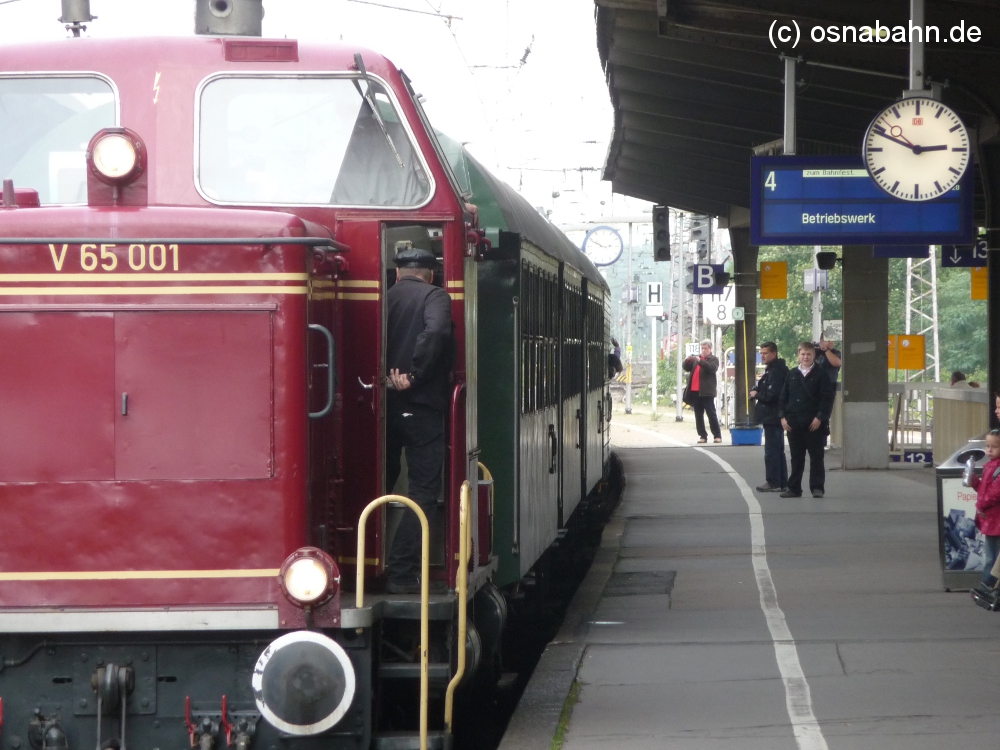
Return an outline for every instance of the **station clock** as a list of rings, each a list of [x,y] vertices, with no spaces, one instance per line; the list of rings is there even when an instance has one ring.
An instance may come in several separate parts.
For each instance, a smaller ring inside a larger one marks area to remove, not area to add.
[[[915,97],[903,99],[890,105],[876,115],[867,131],[863,145],[864,158],[868,172],[880,187],[894,197],[911,202],[930,201],[953,189],[964,174],[970,163],[970,138],[961,118],[948,106],[929,98]]]
[[[596,266],[606,266],[615,263],[623,252],[624,244],[621,236],[617,230],[608,226],[598,226],[587,232],[582,244],[582,250]]]

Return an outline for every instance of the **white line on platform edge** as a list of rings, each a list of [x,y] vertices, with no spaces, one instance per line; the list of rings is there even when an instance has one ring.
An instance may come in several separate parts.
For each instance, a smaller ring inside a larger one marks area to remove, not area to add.
[[[668,444],[662,447],[693,447],[688,444],[678,441],[663,434],[650,430],[630,425],[622,424],[616,425],[623,428],[659,438]],[[662,446],[647,446],[650,447],[660,447]],[[629,446],[632,447],[643,447],[641,446]]]
[[[708,456],[722,467],[738,486],[748,507],[751,526],[752,560],[760,596],[760,602],[774,645],[777,663],[785,688],[787,710],[799,750],[828,750],[827,743],[813,712],[810,689],[799,660],[797,648],[777,599],[777,594],[767,562],[764,527],[761,508],[751,489],[739,473],[728,463],[710,451],[699,447],[696,450]]]

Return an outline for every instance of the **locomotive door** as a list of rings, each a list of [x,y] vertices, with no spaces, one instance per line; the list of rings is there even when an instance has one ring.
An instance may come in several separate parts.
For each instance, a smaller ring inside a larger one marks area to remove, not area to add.
[[[434,271],[433,284],[444,288],[443,259],[443,231],[440,227],[421,225],[409,225],[395,226],[383,225],[381,258],[382,262],[381,280],[384,291],[380,304],[381,315],[380,346],[380,374],[387,373],[386,355],[387,293],[396,282],[395,254],[398,250],[409,247],[428,250],[442,261]],[[387,452],[388,441],[387,436],[388,417],[386,411],[386,385],[384,377],[380,377],[379,386],[381,417],[379,424],[381,444],[380,474],[382,478],[383,494],[396,494],[409,497],[407,456],[404,450],[399,457],[399,471],[394,483],[389,475],[389,464],[392,459]],[[448,490],[448,481],[442,481],[442,488],[435,511],[428,514],[431,536],[430,562],[432,567],[442,567],[446,562],[445,541],[446,521],[444,511],[445,500]],[[402,504],[391,503],[387,508],[383,523],[385,545],[384,549],[387,554],[400,521],[406,510]]]
[[[345,513],[343,502],[343,431],[339,428],[343,423],[343,376],[340,353],[342,349],[343,332],[340,326],[340,304],[337,298],[338,265],[328,256],[313,257],[311,277],[311,291],[308,307],[308,338],[307,361],[309,429],[309,477],[310,515],[308,527],[313,535],[309,542],[340,558],[353,552],[353,547],[344,550],[342,537],[336,530],[353,527],[353,523]]]
[[[332,529],[331,545],[337,552],[337,563],[346,568],[345,579],[350,580],[356,558],[357,521],[366,505],[382,494],[382,405],[380,380],[382,336],[381,227],[376,221],[338,221],[337,238],[351,247],[349,272],[336,281],[336,293],[341,315],[339,325],[344,333],[338,359],[341,377],[343,441],[342,462],[344,466],[339,521]],[[381,523],[369,522],[366,537],[366,565],[371,573],[377,573],[383,565]]]

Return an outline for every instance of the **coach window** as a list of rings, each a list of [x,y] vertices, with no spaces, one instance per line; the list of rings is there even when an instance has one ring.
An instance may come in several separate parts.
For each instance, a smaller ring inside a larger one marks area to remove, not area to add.
[[[379,82],[352,77],[259,77],[221,76],[204,83],[199,101],[198,187],[211,202],[250,205],[324,205],[382,207],[419,207],[430,199],[433,186],[427,168],[409,130],[387,91]]]
[[[0,75],[0,176],[12,179],[15,186],[36,189],[41,204],[83,204],[87,202],[85,153],[88,142],[98,130],[117,125],[116,91],[108,80],[92,75],[38,77],[18,75]]]

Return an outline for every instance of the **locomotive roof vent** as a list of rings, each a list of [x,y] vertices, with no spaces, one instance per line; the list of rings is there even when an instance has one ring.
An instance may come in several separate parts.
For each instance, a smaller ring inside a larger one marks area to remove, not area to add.
[[[196,0],[195,19],[195,33],[202,35],[252,36],[262,36],[263,0]]]
[[[90,14],[90,0],[61,0],[62,15],[58,20],[65,25],[66,29],[72,33],[74,37],[79,37],[82,31],[86,30],[86,24],[98,17]]]

